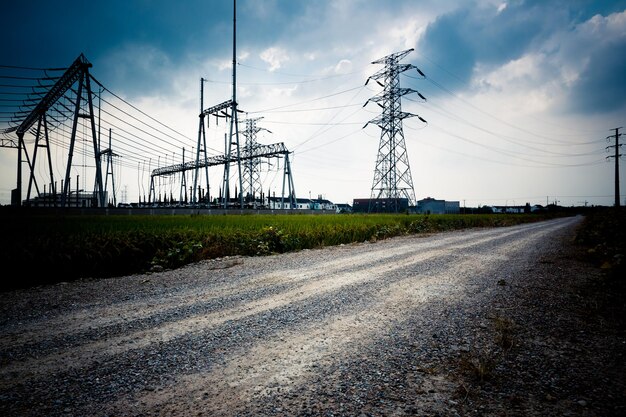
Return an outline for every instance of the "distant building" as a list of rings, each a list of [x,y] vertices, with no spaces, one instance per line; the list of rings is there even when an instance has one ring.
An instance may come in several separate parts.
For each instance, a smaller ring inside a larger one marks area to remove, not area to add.
[[[270,209],[302,209],[302,210],[311,208],[311,200],[309,199],[296,198],[296,200],[292,207],[290,203],[290,199],[287,197],[284,198],[280,197],[268,197],[268,203]]]
[[[409,200],[406,198],[382,198],[378,199],[353,199],[353,212],[358,213],[365,213],[369,212],[374,213],[400,213],[407,212],[409,208]]]
[[[459,201],[451,201],[439,200],[429,197],[421,200],[417,201],[416,213],[423,214],[460,214],[460,205]]]
[[[346,203],[337,203],[336,206],[336,212],[339,213],[351,213],[352,211],[352,206]]]
[[[501,214],[505,213],[516,214],[520,214],[541,211],[544,207],[535,205],[532,208],[528,202],[525,206],[490,206],[492,213],[496,213]]]
[[[83,192],[82,190],[78,193],[70,191],[70,195],[66,197],[65,203],[65,207],[74,207],[89,208],[98,207],[98,202],[97,193],[93,192]],[[38,207],[61,207],[62,199],[62,194],[60,193],[53,194],[49,193],[41,193],[41,194],[23,202],[23,206]],[[108,193],[104,191],[105,201],[108,199]]]
[[[317,199],[310,200],[310,208],[313,210],[323,210],[336,211],[337,207],[335,204],[330,201],[326,199],[321,198],[321,196]]]

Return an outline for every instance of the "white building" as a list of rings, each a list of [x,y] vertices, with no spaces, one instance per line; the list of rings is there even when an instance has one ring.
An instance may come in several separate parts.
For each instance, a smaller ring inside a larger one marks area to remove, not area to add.
[[[291,206],[290,199],[287,197],[284,198],[280,197],[268,197],[268,204],[270,209],[275,209],[279,210],[286,209],[293,209],[304,210],[311,209],[311,200],[307,199],[296,198],[296,200],[293,206]]]

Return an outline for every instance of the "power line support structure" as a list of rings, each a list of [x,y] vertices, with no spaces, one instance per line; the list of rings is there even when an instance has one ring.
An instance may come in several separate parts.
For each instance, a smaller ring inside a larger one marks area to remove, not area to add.
[[[262,192],[259,168],[261,162],[260,158],[251,158],[245,161],[243,168],[243,185],[242,192],[245,192],[245,199],[248,204],[252,204],[256,206],[256,194]],[[272,133],[268,130],[257,126],[257,122],[264,117],[251,118],[244,119],[245,128],[242,132],[245,138],[245,142],[243,150],[243,154],[253,154],[259,145],[257,141],[257,134],[263,130]]]
[[[187,189],[186,174],[184,171],[180,173],[181,175],[180,193],[179,197],[179,201],[182,203],[184,202],[186,205],[188,201],[187,198]],[[182,151],[182,163],[185,164],[185,149],[183,146]],[[207,189],[209,188],[207,184]]]
[[[230,161],[233,154],[233,147],[236,158],[238,170],[240,200],[240,207],[243,208],[243,182],[241,164],[241,155],[239,143],[239,135],[237,115],[238,111],[236,97],[236,0],[233,0],[233,44],[232,67],[232,91],[230,128],[226,146],[226,159]],[[230,188],[230,162],[228,162],[224,166],[223,189],[223,207],[228,209],[228,204]]]
[[[615,144],[606,147],[607,151],[614,147],[614,155],[607,156],[607,159],[614,158],[615,160],[615,202],[614,204],[616,208],[620,208],[620,197],[619,174],[619,158],[623,155],[620,152],[620,147],[623,145],[619,143],[619,137],[623,134],[618,131],[623,128],[621,127],[612,129],[616,133],[607,137],[607,140],[614,138],[615,140]]]
[[[200,103],[199,126],[198,140],[196,154],[196,162],[200,161],[200,154],[204,154],[203,159],[208,158],[206,143],[206,133],[204,123],[205,117],[212,114],[217,116],[217,113],[224,108],[219,105],[205,110],[203,106],[204,86],[205,78],[200,78]],[[196,195],[199,176],[199,167],[196,167],[194,174],[194,180],[191,198],[191,201],[194,205],[198,203],[197,194]],[[208,168],[205,167],[205,173],[207,188],[207,197],[210,198],[209,179]],[[215,107],[219,107],[216,110]]]
[[[153,201],[156,197],[154,183],[155,177],[169,176],[178,173],[200,168],[231,164],[240,161],[246,161],[252,159],[268,158],[266,159],[284,157],[285,159],[283,166],[283,180],[281,202],[281,208],[294,208],[297,200],[289,157],[290,152],[282,142],[268,145],[259,144],[249,151],[244,149],[238,158],[232,155],[217,155],[198,161],[193,161],[162,167],[152,170],[151,176],[150,194],[147,201]],[[285,199],[289,203],[286,207]]]
[[[148,203],[156,201],[155,178],[181,173],[182,180],[186,171],[194,171],[194,182],[191,194],[192,204],[197,202],[196,193],[198,189],[199,169],[205,169],[206,174],[207,188],[209,182],[208,167],[224,165],[224,174],[221,193],[221,204],[226,210],[230,197],[230,166],[235,163],[238,165],[239,189],[239,208],[245,207],[243,198],[245,192],[242,166],[244,162],[246,169],[246,185],[253,199],[258,186],[260,191],[260,178],[258,170],[261,158],[267,159],[285,157],[281,202],[281,208],[287,208],[284,201],[288,199],[288,208],[294,208],[297,201],[289,156],[290,152],[282,142],[269,145],[264,145],[256,143],[256,135],[259,131],[268,129],[257,128],[256,123],[260,118],[246,120],[246,146],[241,147],[239,142],[238,113],[242,113],[236,101],[236,0],[234,0],[233,22],[232,99],[226,101],[206,109],[203,106],[203,83],[207,80],[201,79],[201,106],[198,140],[195,160],[185,162],[183,149],[183,163],[162,167],[152,170],[148,198]],[[205,118],[209,127],[210,116],[215,116],[216,122],[221,118],[230,119],[229,133],[225,135],[225,150],[223,155],[207,156],[206,148]],[[181,196],[185,185],[181,185]],[[287,196],[285,196],[285,187],[287,187]]]
[[[99,150],[98,137],[96,129],[93,101],[89,70],[92,66],[82,53],[54,84],[48,89],[46,93],[32,110],[22,120],[20,125],[4,133],[15,130],[18,138],[18,162],[16,196],[14,204],[21,205],[22,180],[22,152],[24,152],[30,171],[28,193],[29,195],[33,184],[39,195],[39,189],[34,175],[35,169],[35,156],[37,152],[37,147],[47,147],[49,163],[50,165],[50,152],[46,114],[56,103],[68,93],[75,93],[75,104],[74,109],[70,109],[73,113],[73,121],[71,133],[65,179],[61,196],[61,207],[65,207],[68,203],[70,188],[70,175],[79,119],[87,119],[93,145],[96,172],[95,177],[94,197],[99,207],[104,207],[106,203],[105,193],[103,189],[101,166],[101,154]],[[29,131],[36,136],[36,144],[32,164],[25,146],[24,136]],[[44,133],[46,145],[39,145],[39,137],[42,125]],[[37,128],[33,133],[32,128],[35,123],[39,123]],[[55,184],[51,173],[51,184]],[[79,84],[74,89],[75,83]],[[57,193],[53,188],[53,194]],[[28,195],[27,200],[31,197]]]
[[[105,194],[108,190],[108,177],[111,176],[112,192],[112,202],[113,206],[117,206],[115,185],[113,167],[113,157],[120,157],[112,151],[112,130],[113,129],[109,128],[109,147],[99,153],[102,155],[106,155],[106,161],[105,182],[104,186]]]
[[[31,168],[27,192],[27,201],[30,200],[32,187],[34,184],[38,195],[41,195],[35,177],[35,172],[34,168],[36,165],[37,153],[39,146],[47,149],[47,157],[50,179],[50,195],[52,198],[52,204],[55,208],[57,206],[56,195],[56,184],[55,186],[50,148],[49,133],[46,115],[45,112],[39,119],[35,137],[35,141],[32,164],[29,164]],[[40,138],[42,129],[43,127],[43,135],[45,144],[40,144]],[[23,143],[23,138],[19,140]],[[27,156],[29,155],[25,152]]]
[[[415,195],[403,130],[402,123],[404,118],[417,116],[421,121],[426,122],[422,117],[401,111],[401,97],[410,93],[416,93],[425,101],[425,97],[415,90],[408,88],[400,88],[399,75],[403,72],[414,68],[423,78],[424,74],[418,68],[411,64],[400,64],[400,60],[414,50],[410,49],[394,53],[372,62],[372,64],[383,64],[385,67],[368,78],[365,84],[372,80],[376,81],[383,88],[382,92],[367,100],[363,107],[372,101],[382,107],[382,115],[369,121],[364,127],[371,123],[378,125],[381,129],[381,133],[370,198],[368,212],[380,211],[384,205],[384,211],[399,212],[402,199],[406,199],[409,206],[415,204]]]

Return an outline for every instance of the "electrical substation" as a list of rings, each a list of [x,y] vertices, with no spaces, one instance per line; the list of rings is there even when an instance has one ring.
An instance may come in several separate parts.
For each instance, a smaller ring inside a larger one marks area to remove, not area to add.
[[[310,198],[305,205],[297,198],[289,148],[282,142],[263,144],[256,140],[260,132],[272,133],[261,126],[263,117],[239,117],[245,113],[237,101],[237,71],[236,2],[233,11],[232,66],[232,96],[218,104],[205,105],[205,78],[200,79],[197,140],[191,150],[189,140],[114,93],[93,76],[91,64],[82,53],[68,68],[14,68],[39,74],[35,76],[10,75],[2,77],[15,83],[5,85],[5,94],[15,94],[10,111],[3,111],[4,124],[0,131],[1,147],[17,149],[16,187],[11,192],[11,205],[16,206],[69,208],[146,207],[229,209],[281,209],[314,208]],[[367,123],[377,125],[381,130],[370,199],[354,199],[356,211],[379,212],[402,212],[417,204],[402,125],[403,119],[414,116],[426,124],[422,117],[401,110],[401,97],[414,92],[425,102],[425,97],[416,90],[400,87],[399,75],[404,71],[415,70],[423,79],[424,73],[413,65],[399,62],[414,49],[409,49],[383,57],[371,63],[385,66],[369,77],[364,84],[374,81],[384,89],[363,104],[376,103],[381,109],[381,114]],[[121,166],[146,171],[146,161],[138,159],[133,138],[157,135],[169,138],[168,147],[154,143],[149,149],[155,157],[148,160],[149,178],[137,178],[140,188],[139,201],[131,204],[119,192]],[[223,137],[224,149],[221,153],[207,146],[207,132],[221,125],[228,128]],[[278,192],[263,188],[261,173],[264,166],[274,169],[281,178]],[[209,171],[211,167],[223,168],[219,186],[212,188]],[[136,117],[131,111],[149,117],[150,124]],[[179,147],[180,154],[170,151],[173,146]]]

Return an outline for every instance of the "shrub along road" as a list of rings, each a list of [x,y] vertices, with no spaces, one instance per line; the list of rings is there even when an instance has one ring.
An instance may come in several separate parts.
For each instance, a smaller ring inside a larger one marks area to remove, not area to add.
[[[626,339],[621,323],[589,289],[601,278],[600,271],[582,262],[573,240],[580,216],[523,225],[400,237],[386,240],[261,257],[232,257],[196,263],[176,270],[108,279],[84,280],[3,293],[0,303],[0,412],[3,416],[80,415],[100,416],[273,415],[622,415],[624,411],[624,351]]]

